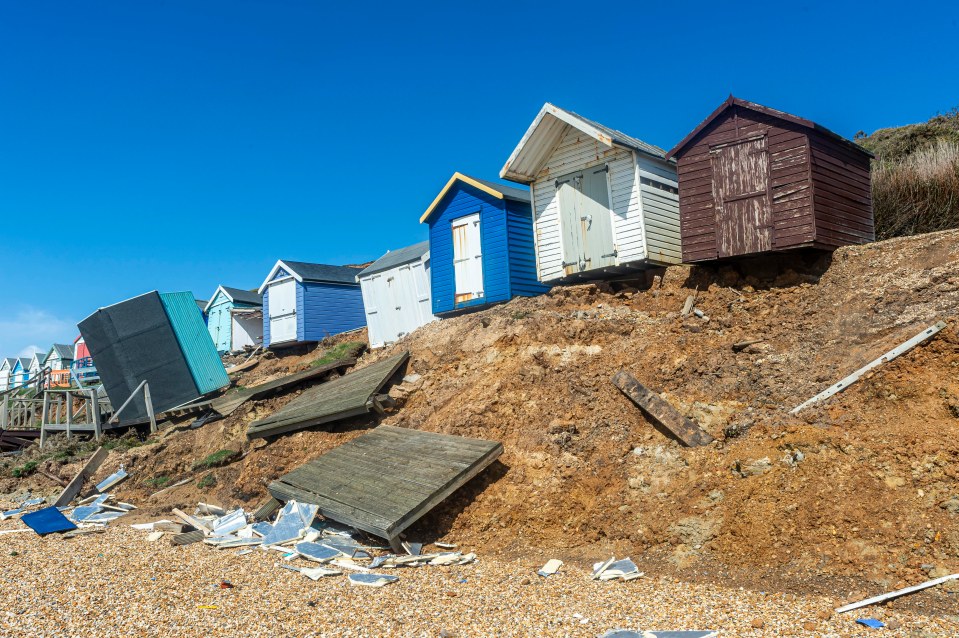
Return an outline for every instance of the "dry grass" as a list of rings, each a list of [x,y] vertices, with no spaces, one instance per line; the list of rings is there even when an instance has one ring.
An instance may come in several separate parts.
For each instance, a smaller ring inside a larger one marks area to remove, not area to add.
[[[872,174],[872,187],[877,239],[931,232],[959,227],[959,143],[941,141],[896,160],[877,160],[874,164]]]

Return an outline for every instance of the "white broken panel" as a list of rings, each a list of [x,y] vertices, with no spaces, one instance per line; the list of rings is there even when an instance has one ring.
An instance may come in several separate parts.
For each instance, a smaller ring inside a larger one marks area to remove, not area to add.
[[[337,558],[346,557],[343,553],[337,549],[321,544],[313,542],[300,542],[295,545],[294,549],[298,555],[308,560],[321,563],[329,562]]]
[[[101,493],[116,485],[128,477],[128,474],[121,465],[119,470],[113,474],[112,474],[96,485],[95,489]]]
[[[318,506],[294,501],[288,501],[281,510],[273,527],[263,538],[263,545],[272,545],[298,539],[302,536],[304,529],[309,527],[319,510]]]
[[[399,577],[390,575],[370,573],[356,573],[348,576],[351,585],[355,585],[373,587],[380,587],[398,581]]]
[[[240,508],[215,520],[212,526],[212,534],[216,536],[223,536],[231,534],[247,526],[247,518],[244,510]]]

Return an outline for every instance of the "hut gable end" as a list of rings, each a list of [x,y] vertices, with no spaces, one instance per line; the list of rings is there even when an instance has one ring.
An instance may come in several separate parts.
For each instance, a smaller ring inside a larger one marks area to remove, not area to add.
[[[677,158],[683,261],[694,262],[803,247],[829,248],[872,240],[872,211],[868,193],[868,153],[811,122],[736,99],[728,101],[669,153]]]

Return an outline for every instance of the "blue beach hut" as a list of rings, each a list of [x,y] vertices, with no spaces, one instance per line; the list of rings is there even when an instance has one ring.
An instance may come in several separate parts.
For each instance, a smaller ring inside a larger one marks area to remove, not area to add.
[[[537,280],[530,197],[526,190],[475,178],[455,172],[419,220],[428,224],[431,262],[431,287],[433,314],[442,317],[507,301],[517,296],[536,296],[550,289]]]
[[[219,353],[242,349],[245,345],[259,345],[262,341],[262,316],[247,321],[245,313],[234,313],[234,310],[246,309],[257,310],[262,307],[262,296],[256,291],[245,290],[220,285],[203,310],[211,337]]]
[[[258,291],[263,298],[263,344],[272,348],[322,340],[326,337],[366,326],[361,289],[356,277],[364,268],[278,260]]]

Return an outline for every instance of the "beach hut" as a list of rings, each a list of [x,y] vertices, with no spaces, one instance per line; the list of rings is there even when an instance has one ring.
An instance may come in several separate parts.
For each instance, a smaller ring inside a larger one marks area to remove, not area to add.
[[[262,309],[262,297],[258,292],[229,287],[220,285],[203,310],[209,332],[218,352],[222,353],[241,349],[247,345],[259,345],[262,341],[263,331],[262,312],[257,319],[250,319],[248,315],[238,314],[234,316],[233,311],[237,309]]]
[[[548,103],[539,112],[500,172],[505,179],[529,185],[533,206],[537,273],[540,281],[553,283],[564,280],[591,279],[680,262],[679,197],[674,164],[667,160],[663,149]]]
[[[432,312],[430,292],[430,257],[429,242],[425,241],[415,245],[389,252],[358,274],[357,279],[361,287],[368,329],[368,340],[372,348],[380,347],[394,342],[435,318]]]
[[[23,386],[29,378],[29,370],[31,363],[31,358],[23,357],[15,359],[15,362],[11,370],[10,381],[10,387],[14,388]]]
[[[6,357],[8,358],[0,359],[0,392],[1,392],[11,387],[11,378],[12,370],[16,362],[15,358]]]
[[[844,245],[874,241],[874,227],[870,180],[870,152],[809,120],[731,96],[668,153],[678,161],[683,260],[690,263],[800,248],[834,249]]]
[[[89,350],[84,339],[81,334],[74,341],[74,359],[71,365],[71,369],[73,376],[85,384],[92,383],[99,380],[99,378]]]
[[[431,298],[434,315],[442,317],[507,301],[517,296],[536,296],[549,290],[536,279],[532,221],[528,191],[468,176],[457,172],[449,180],[419,220],[429,226]]]
[[[47,352],[45,357],[44,366],[50,368],[50,376],[47,382],[48,386],[53,387],[70,386],[70,367],[73,361],[74,355],[74,349],[72,345],[62,344],[54,344]]]
[[[143,393],[138,392],[141,382],[148,382],[152,406],[156,413],[193,401],[199,397],[229,385],[228,376],[211,340],[194,297],[190,292],[161,293],[153,291],[97,310],[78,324],[105,390],[113,406],[120,406],[132,399],[120,422],[132,422],[147,418],[149,414]]]
[[[363,269],[358,267],[329,265],[278,260],[258,290],[263,300],[263,343],[271,348],[318,341],[326,337],[366,326],[361,289],[355,278]]]
[[[33,377],[37,376],[44,367],[46,356],[46,351],[35,351],[32,357],[30,357],[30,363],[28,368],[29,376]]]

